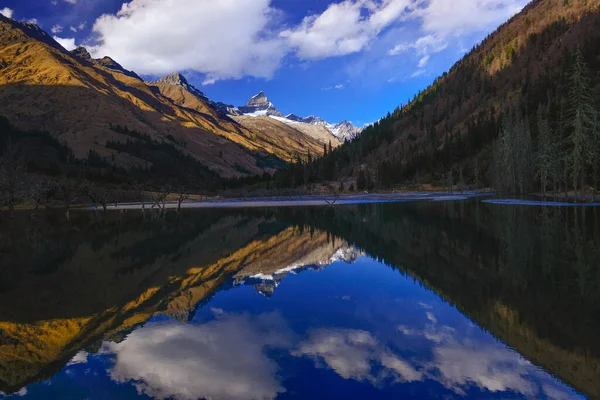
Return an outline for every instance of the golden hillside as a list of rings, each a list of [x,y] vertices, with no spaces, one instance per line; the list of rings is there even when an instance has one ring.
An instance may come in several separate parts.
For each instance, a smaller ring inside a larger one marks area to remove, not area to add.
[[[78,158],[85,158],[91,149],[122,167],[144,166],[148,163],[125,152],[119,152],[105,147],[108,140],[125,142],[128,137],[114,131],[110,126],[120,126],[143,133],[160,142],[171,136],[180,143],[179,150],[185,154],[189,154],[222,176],[236,176],[245,173],[261,173],[273,167],[258,167],[257,159],[272,154],[286,161],[293,159],[296,153],[318,152],[311,139],[298,133],[288,140],[285,132],[279,132],[281,137],[276,138],[270,133],[263,139],[261,131],[250,132],[206,104],[196,104],[192,107],[180,106],[149,86],[137,77],[69,53],[36,25],[19,22],[0,16],[0,114],[8,118],[11,123],[22,129],[45,130],[69,146]]]
[[[314,155],[323,155],[323,146],[321,142],[309,134],[276,121],[272,123],[263,120],[252,122],[246,117],[236,117],[232,119],[214,108],[203,99],[188,90],[183,86],[158,81],[149,85],[157,88],[161,94],[186,111],[190,111],[190,118],[201,118],[207,122],[206,128],[216,134],[221,135],[249,149],[259,151],[265,151],[287,162],[293,162],[297,155],[304,160],[309,151]]]

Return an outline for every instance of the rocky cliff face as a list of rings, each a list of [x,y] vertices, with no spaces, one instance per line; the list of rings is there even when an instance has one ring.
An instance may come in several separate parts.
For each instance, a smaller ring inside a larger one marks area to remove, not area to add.
[[[283,114],[276,109],[274,105],[270,102],[264,92],[260,92],[249,100],[246,106],[238,107],[241,113],[246,114],[250,114],[256,116],[270,116],[283,117]]]
[[[166,76],[154,82],[150,82],[150,85],[157,86],[163,84],[173,86],[179,86],[183,88],[189,92],[205,101],[210,101],[206,95],[201,91],[194,87],[193,85],[189,84],[185,77],[179,73],[176,72]]]
[[[339,139],[343,141],[348,141],[352,140],[358,136],[362,131],[362,129],[356,127],[348,121],[343,121],[333,126],[331,130],[334,135]]]
[[[126,75],[137,79],[142,80],[135,72],[127,70],[114,60],[107,56],[97,59],[93,59],[87,49],[82,46],[80,46],[71,52],[74,56],[81,60],[87,61],[97,66],[103,67],[115,71],[120,72]]]

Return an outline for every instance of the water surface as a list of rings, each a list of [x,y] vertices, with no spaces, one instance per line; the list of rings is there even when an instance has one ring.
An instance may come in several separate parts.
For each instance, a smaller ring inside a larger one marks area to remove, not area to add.
[[[7,398],[60,399],[153,398],[157,399],[434,398],[595,398],[600,396],[598,326],[600,303],[600,218],[595,209],[510,206],[459,198],[442,202],[383,204],[360,204],[329,207],[220,210],[186,210],[178,213],[136,212],[113,214],[80,213],[67,222],[62,215],[21,216],[2,227],[0,282],[0,389]]]

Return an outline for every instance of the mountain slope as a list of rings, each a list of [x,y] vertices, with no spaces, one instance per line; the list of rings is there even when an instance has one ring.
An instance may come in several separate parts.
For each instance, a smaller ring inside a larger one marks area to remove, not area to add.
[[[362,130],[353,126],[348,120],[337,124],[331,124],[319,117],[311,116],[304,118],[298,116],[294,114],[290,114],[284,117],[281,113],[268,98],[263,91],[252,97],[245,106],[234,107],[226,105],[222,103],[216,103],[215,107],[228,115],[233,116],[244,115],[254,117],[268,116],[286,124],[297,130],[302,132],[319,141],[323,144],[327,144],[331,143],[332,147],[337,147],[345,141],[354,139]]]
[[[191,155],[221,175],[230,176],[239,174],[235,167],[239,165],[254,173],[259,173],[263,170],[256,166],[256,155],[236,144],[209,131],[210,123],[199,113],[173,106],[161,96],[156,94],[142,81],[119,71],[94,64],[67,52],[36,26],[17,22],[0,16],[0,57],[2,68],[0,72],[0,115],[4,115],[16,126],[26,129],[38,129],[42,127],[70,147],[78,158],[85,158],[89,151],[93,150],[105,157],[114,156],[116,165],[127,167],[139,165],[147,165],[145,161],[124,153],[111,150],[105,147],[108,140],[125,141],[127,138],[110,129],[110,125],[119,125],[148,135],[157,141],[165,141],[168,134],[187,145],[178,147],[182,153]]]
[[[287,162],[293,162],[298,155],[303,160],[309,151],[313,154],[321,155],[323,151],[322,144],[308,135],[304,135],[300,131],[283,128],[278,124],[242,124],[233,115],[229,116],[218,110],[216,103],[212,102],[206,95],[187,82],[184,76],[175,72],[155,82],[148,83],[152,87],[157,88],[161,94],[169,99],[176,105],[200,113],[207,122],[206,128],[210,131],[222,136],[251,150],[268,152]]]
[[[153,162],[143,156],[145,151],[131,151],[140,135],[145,135],[158,146],[164,144],[185,155],[191,156],[220,175],[226,177],[271,172],[299,156],[303,159],[309,151],[316,155],[322,153],[322,144],[298,131],[279,131],[284,138],[277,138],[270,130],[265,136],[260,129],[250,131],[216,109],[217,105],[184,80],[173,82],[168,79],[146,84],[135,73],[126,70],[110,58],[93,59],[83,47],[69,53],[36,25],[22,23],[0,16],[0,116],[6,116],[13,125],[21,129],[43,129],[72,149],[77,158],[86,159],[92,151],[108,163],[124,168],[148,168]],[[126,132],[135,132],[133,138]]]
[[[250,131],[256,138],[258,134],[255,132],[260,132],[261,141],[268,147],[280,147],[298,149],[298,154],[300,159],[304,160],[309,152],[313,155],[323,155],[323,144],[319,141],[308,134],[292,127],[277,120],[266,116],[261,116],[253,117],[245,115],[239,116],[230,116],[233,120]],[[289,161],[295,161],[295,159],[286,159]]]
[[[501,127],[503,115],[512,109],[528,122],[534,147],[537,141],[537,124],[536,111],[541,107],[556,135],[554,142],[563,143],[568,132],[561,132],[560,110],[568,105],[569,79],[576,50],[580,47],[588,67],[586,72],[595,84],[595,94],[598,98],[600,60],[597,55],[600,48],[600,5],[598,1],[576,0],[535,0],[475,48],[428,88],[375,124],[365,129],[357,140],[343,146],[322,162],[338,165],[342,170],[321,178],[334,180],[349,175],[368,183],[369,187],[383,187],[412,180],[439,182],[461,178],[467,183],[489,184],[488,175],[492,161],[492,143],[496,140]]]

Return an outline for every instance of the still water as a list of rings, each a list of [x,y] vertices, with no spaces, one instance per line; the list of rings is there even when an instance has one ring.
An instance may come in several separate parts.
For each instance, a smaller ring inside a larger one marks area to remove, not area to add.
[[[330,207],[223,210],[186,210],[181,213],[73,213],[69,222],[61,214],[21,215],[0,229],[0,397],[42,399],[300,399],[499,398],[571,399],[600,397],[600,265],[600,215],[596,208],[560,208],[491,204],[475,199],[440,202],[354,205]]]

